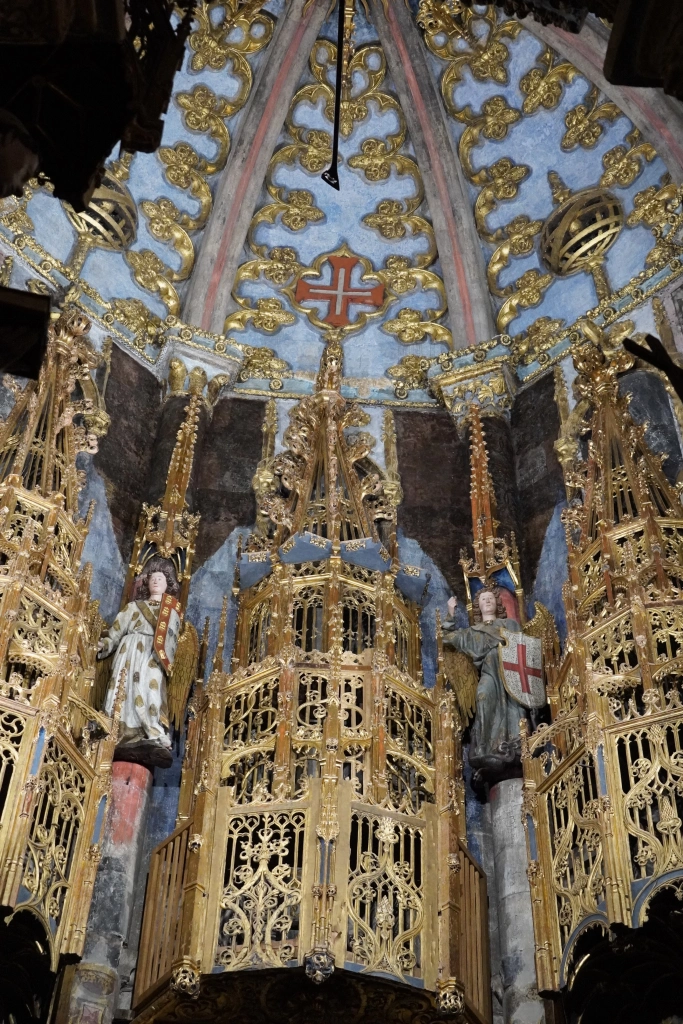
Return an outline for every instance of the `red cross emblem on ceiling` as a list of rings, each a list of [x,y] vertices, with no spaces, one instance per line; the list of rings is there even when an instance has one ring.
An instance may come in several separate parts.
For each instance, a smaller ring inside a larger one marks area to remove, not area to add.
[[[530,708],[543,706],[546,700],[542,669],[542,645],[540,639],[531,637],[521,633],[515,633],[505,630],[506,646],[500,649],[505,689],[514,699],[524,706]]]
[[[380,308],[384,300],[384,285],[380,284],[367,288],[351,285],[351,278],[354,267],[359,263],[359,257],[353,256],[330,255],[326,261],[332,265],[332,275],[330,284],[312,284],[302,279],[298,281],[295,293],[295,300],[300,303],[307,300],[320,301],[330,304],[327,315],[323,318],[323,322],[335,327],[343,327],[350,326],[352,322],[349,318],[349,305],[362,305]]]

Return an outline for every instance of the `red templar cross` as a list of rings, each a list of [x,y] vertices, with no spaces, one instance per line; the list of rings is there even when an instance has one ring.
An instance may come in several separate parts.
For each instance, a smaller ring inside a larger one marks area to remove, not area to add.
[[[301,302],[305,300],[322,300],[329,303],[329,311],[323,322],[336,327],[348,326],[351,322],[348,316],[348,304],[359,304],[380,307],[384,299],[384,287],[381,283],[368,289],[363,289],[351,286],[351,278],[352,270],[359,260],[356,256],[332,256],[327,257],[333,269],[331,284],[310,284],[302,279],[297,284],[295,295],[296,301]]]
[[[526,646],[522,643],[518,643],[517,647],[518,657],[518,663],[509,662],[503,661],[503,667],[508,670],[518,672],[521,680],[521,684],[522,692],[530,695],[529,676],[535,676],[541,678],[542,674],[540,670],[527,665],[526,660]]]

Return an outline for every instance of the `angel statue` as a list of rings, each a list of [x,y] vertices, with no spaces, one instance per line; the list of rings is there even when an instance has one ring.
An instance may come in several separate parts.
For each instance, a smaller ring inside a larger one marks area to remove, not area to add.
[[[196,669],[198,646],[197,633],[188,622],[181,631],[184,610],[177,596],[179,588],[173,564],[168,559],[152,558],[145,568],[144,574],[135,580],[133,587],[135,598],[124,607],[98,645],[98,659],[112,659],[111,671],[106,673],[108,685],[104,707],[106,713],[111,714],[120,680],[125,689],[120,721],[119,740],[114,759],[133,761],[152,767],[168,767],[172,764],[171,741],[171,726],[182,729],[186,704]]]
[[[489,584],[480,589],[474,602],[472,627],[456,628],[453,619],[457,601],[453,596],[448,603],[448,615],[443,626],[444,661],[446,673],[466,719],[474,713],[468,761],[474,770],[474,784],[490,783],[521,775],[520,719],[546,704],[542,659],[541,631],[549,629],[545,617],[552,616],[543,606],[536,604],[536,616],[523,632],[519,624],[507,615],[499,586]]]

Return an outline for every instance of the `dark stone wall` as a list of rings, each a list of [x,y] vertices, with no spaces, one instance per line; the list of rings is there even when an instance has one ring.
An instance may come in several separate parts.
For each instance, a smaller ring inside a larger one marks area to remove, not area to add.
[[[663,464],[663,469],[670,482],[675,482],[678,474],[683,468],[683,458],[668,393],[662,381],[654,374],[644,370],[633,370],[623,375],[619,381],[621,395],[630,393],[631,399],[629,409],[634,421],[639,424],[647,422],[648,426],[645,435],[646,441],[653,451],[659,453],[667,453],[668,457]]]
[[[498,535],[510,537],[513,532],[519,544],[521,528],[521,524],[515,468],[515,455],[511,428],[508,421],[498,416],[486,416],[481,419],[489,456],[489,470],[493,481],[496,503],[496,512],[495,517],[499,522]]]
[[[562,471],[554,450],[554,443],[560,433],[560,418],[554,398],[554,378],[551,370],[517,395],[511,417],[511,426],[517,484],[519,520],[523,527],[517,534],[520,553],[523,582],[528,596],[532,589],[546,532],[555,508],[566,496]],[[563,580],[567,566],[562,566],[558,568]]]
[[[469,483],[469,451],[467,441],[460,438],[450,415],[444,410],[396,410],[395,415],[399,470],[405,499],[398,511],[398,525],[405,535],[418,541],[423,550],[437,565],[461,601],[466,598],[459,559],[462,546],[471,549],[472,540]]]
[[[190,401],[190,395],[170,396],[164,403],[159,419],[146,489],[146,500],[151,503],[157,503],[164,495],[169,467],[179,430],[185,418],[186,410]],[[199,456],[202,452],[204,443],[204,435],[207,427],[208,415],[207,405],[203,402],[200,408],[192,471],[187,497],[188,507],[194,512],[196,500],[196,491],[199,474]]]
[[[485,416],[482,421],[489,455],[489,466],[494,485],[500,537],[515,532],[520,551],[523,579],[527,593],[531,592],[546,532],[555,508],[565,495],[562,473],[553,446],[560,430],[552,373],[541,378],[517,396],[510,422],[496,416]],[[407,536],[415,539],[439,567],[459,598],[465,597],[459,562],[461,546],[471,553],[472,537],[470,491],[469,438],[462,439],[446,411],[400,410],[395,413],[400,474],[405,496],[398,517],[399,526]]]
[[[94,466],[103,479],[117,542],[124,562],[129,560],[142,501],[146,498],[154,443],[161,406],[161,386],[154,376],[117,346],[113,344],[110,373],[105,398],[111,422],[108,433],[100,440],[98,453],[94,457]]]
[[[231,397],[225,397],[217,402],[201,448],[196,495],[196,510],[201,516],[194,566],[195,571],[218,549],[237,526],[250,526],[255,520],[255,504],[251,481],[261,456],[262,446],[262,427],[265,405],[262,401]]]

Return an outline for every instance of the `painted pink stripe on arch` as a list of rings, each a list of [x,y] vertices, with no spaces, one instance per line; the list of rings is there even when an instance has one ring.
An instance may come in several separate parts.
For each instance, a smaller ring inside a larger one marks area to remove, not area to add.
[[[666,141],[672,152],[676,157],[681,167],[683,167],[683,149],[664,122],[654,111],[650,105],[636,89],[628,87],[619,87],[640,110],[650,123]],[[586,58],[596,70],[603,74],[601,55],[591,48],[581,36],[570,35],[562,30],[558,30],[558,34],[566,38],[569,44]]]
[[[225,223],[220,244],[207,290],[201,320],[201,329],[209,331],[212,312],[236,221],[262,145],[272,117],[272,112],[298,50],[312,14],[312,10],[301,20],[286,52],[279,72],[265,106],[239,181],[235,190],[228,217]]]
[[[427,110],[423,100],[408,51],[397,23],[390,2],[386,9],[386,16],[395,43],[400,54],[407,82],[429,153],[431,166],[443,213],[446,221],[462,306],[465,330],[468,346],[476,344],[479,340],[476,335],[472,308],[464,265],[459,245],[448,189],[438,148],[432,130]]]

